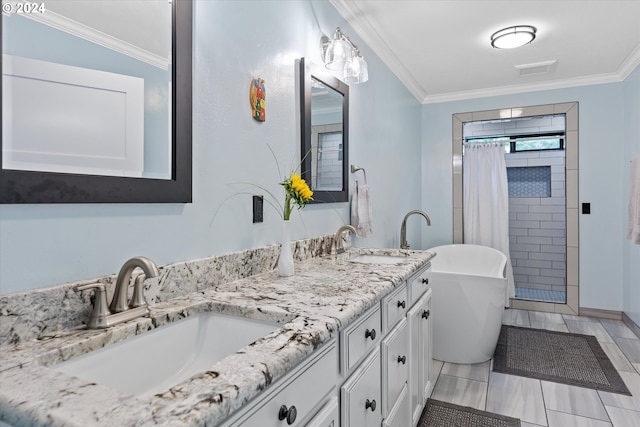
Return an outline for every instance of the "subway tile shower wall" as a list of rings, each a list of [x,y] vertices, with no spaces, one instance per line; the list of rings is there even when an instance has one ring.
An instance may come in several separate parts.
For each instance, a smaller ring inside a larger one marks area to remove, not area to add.
[[[507,167],[536,167],[547,166],[551,168],[550,181],[551,197],[509,197],[510,239],[510,250],[516,287],[523,288],[558,291],[565,291],[566,281],[566,228],[565,187],[565,151],[555,151],[510,153],[505,156]],[[531,185],[540,185],[533,181]]]

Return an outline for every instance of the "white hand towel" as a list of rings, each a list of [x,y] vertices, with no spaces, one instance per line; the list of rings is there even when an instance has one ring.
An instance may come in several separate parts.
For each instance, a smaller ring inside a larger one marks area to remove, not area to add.
[[[352,197],[351,208],[351,224],[357,231],[356,235],[359,237],[368,237],[372,232],[372,213],[371,209],[368,185],[360,185],[356,180],[356,186],[355,193]]]
[[[640,244],[640,157],[636,157],[631,162],[630,171],[629,194],[628,216],[627,239],[629,239],[636,244]]]

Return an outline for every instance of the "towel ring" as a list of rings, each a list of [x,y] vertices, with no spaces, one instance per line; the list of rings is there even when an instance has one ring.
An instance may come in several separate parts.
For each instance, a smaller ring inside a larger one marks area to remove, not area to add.
[[[357,166],[352,164],[350,167],[351,173],[354,173],[358,171],[362,171],[364,175],[365,185],[367,184],[366,172],[364,168]]]

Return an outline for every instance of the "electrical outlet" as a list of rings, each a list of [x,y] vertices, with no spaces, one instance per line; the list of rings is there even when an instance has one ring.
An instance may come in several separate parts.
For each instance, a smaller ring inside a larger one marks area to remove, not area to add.
[[[253,223],[259,223],[263,222],[263,196],[258,196],[254,195],[253,198]]]

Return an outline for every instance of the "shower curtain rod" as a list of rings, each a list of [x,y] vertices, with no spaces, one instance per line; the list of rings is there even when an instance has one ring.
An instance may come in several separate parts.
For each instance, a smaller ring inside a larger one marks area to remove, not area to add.
[[[499,141],[480,141],[468,140],[463,141],[463,145],[475,144],[479,145],[484,144],[509,144],[511,140]]]
[[[537,135],[528,136],[524,135],[515,135],[511,136],[507,135],[493,136],[478,136],[467,138],[465,138],[463,143],[469,143],[498,142],[502,141],[476,141],[474,140],[494,138],[497,139],[508,138],[508,140],[504,141],[505,143],[515,139],[515,140],[520,139],[532,140],[543,139],[548,139],[556,137],[559,138],[565,138],[567,134],[563,133],[551,133],[553,134]]]

